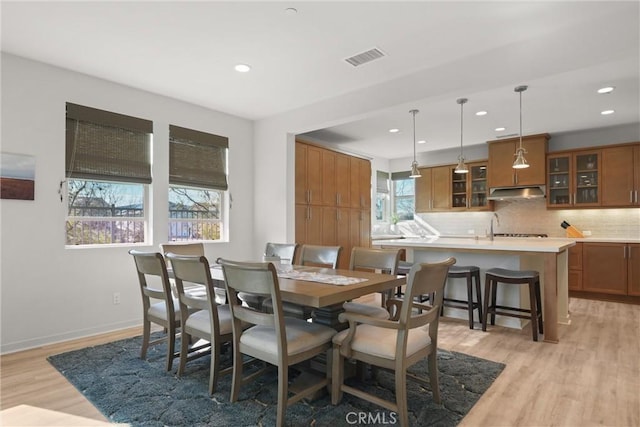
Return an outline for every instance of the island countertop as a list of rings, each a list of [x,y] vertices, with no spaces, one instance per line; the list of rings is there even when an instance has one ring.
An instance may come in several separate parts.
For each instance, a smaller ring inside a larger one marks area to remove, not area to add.
[[[558,253],[566,250],[570,247],[576,245],[576,240],[561,238],[526,238],[496,237],[492,242],[489,238],[483,237],[477,239],[472,238],[425,237],[427,238],[416,238],[389,240],[376,240],[371,243],[375,246],[390,246],[420,248],[495,251],[527,252],[548,253]]]

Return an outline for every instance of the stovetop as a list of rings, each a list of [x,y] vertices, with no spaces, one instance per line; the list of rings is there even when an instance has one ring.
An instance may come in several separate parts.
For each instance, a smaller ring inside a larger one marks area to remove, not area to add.
[[[548,236],[547,234],[541,233],[496,233],[495,232],[494,237],[509,237],[530,238],[547,238]]]

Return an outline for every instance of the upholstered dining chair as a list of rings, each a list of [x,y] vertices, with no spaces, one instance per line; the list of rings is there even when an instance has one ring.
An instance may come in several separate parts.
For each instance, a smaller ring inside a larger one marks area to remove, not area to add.
[[[279,243],[267,242],[264,253],[265,260],[271,258],[276,259],[280,262],[284,263],[293,264],[299,244],[293,243]],[[247,293],[240,293],[239,298],[248,305],[253,307],[259,310],[263,310],[263,305],[265,298],[255,295]],[[264,309],[269,309],[270,305]],[[301,313],[303,311],[297,310]]]
[[[166,243],[160,244],[161,251],[165,256],[169,253],[173,253],[178,255],[195,256],[205,256],[204,244],[200,242],[195,243]],[[216,300],[220,305],[226,303],[226,292],[223,283],[217,283],[214,281]],[[182,283],[187,291],[199,291],[200,286],[196,284]],[[174,285],[174,293],[177,297],[177,291]]]
[[[440,403],[437,362],[437,341],[440,309],[442,305],[444,288],[449,267],[455,263],[455,258],[449,258],[441,262],[426,264],[415,264],[410,270],[404,297],[399,306],[398,320],[385,320],[347,312],[340,313],[340,321],[349,321],[349,328],[335,335],[333,339],[332,378],[332,404],[338,404],[344,392],[351,394],[397,413],[401,426],[408,426],[407,390],[407,377],[425,384],[430,383],[435,403]],[[388,401],[351,386],[344,384],[344,358],[362,362],[395,372],[395,402]],[[407,372],[407,369],[425,357],[428,359],[429,380]],[[433,306],[415,301],[415,295],[434,294]],[[421,308],[423,313],[415,313],[414,308]]]
[[[210,396],[214,393],[219,375],[226,373],[231,373],[231,367],[221,370],[219,361],[223,342],[232,342],[232,320],[229,305],[217,305],[215,291],[208,261],[205,256],[190,256],[178,255],[170,252],[165,255],[170,262],[173,269],[178,295],[181,316],[182,332],[179,367],[177,372],[179,376],[183,374],[187,361],[191,360],[210,354],[210,368],[209,391]],[[204,286],[206,293],[206,297],[193,296],[185,291],[184,282],[194,283]],[[193,337],[206,340],[208,344],[190,347]],[[202,351],[208,348],[210,351]]]
[[[166,370],[171,371],[173,363],[173,359],[179,357],[175,350],[175,338],[181,323],[181,315],[178,300],[173,298],[171,287],[164,257],[158,252],[144,252],[130,249],[129,253],[134,257],[143,304],[143,339],[140,358],[145,359],[148,347],[162,342],[167,341],[167,355]],[[166,337],[150,342],[151,323],[162,326],[166,332]],[[160,287],[153,287],[152,283],[160,281]]]
[[[359,247],[353,247],[350,260],[350,270],[371,271],[375,272],[380,271],[385,274],[397,275],[397,271],[401,252],[402,249],[379,249]],[[387,299],[393,296],[393,289],[380,292],[381,296],[381,303],[382,307],[350,301],[343,304],[343,308],[348,312],[385,319],[390,318],[389,313],[386,308]]]
[[[241,386],[263,372],[265,368],[243,378],[243,354],[261,360],[278,368],[277,416],[276,425],[283,426],[287,407],[305,397],[309,396],[327,385],[329,381],[326,377],[315,383],[308,386],[289,397],[288,372],[290,367],[329,350],[332,336],[337,332],[329,327],[301,319],[284,316],[276,268],[273,263],[249,263],[218,259],[218,263],[222,265],[233,318],[233,348],[234,352],[233,375],[231,394],[231,402],[237,401]],[[273,313],[267,313],[242,305],[237,296],[239,292],[248,292],[263,295],[273,301]],[[255,325],[244,329],[242,321]]]
[[[298,264],[304,266],[312,266],[330,268],[336,269],[342,247],[338,246],[302,245],[300,251]],[[283,302],[283,309],[285,316],[290,316],[305,319],[311,318],[313,313],[313,308],[293,303]],[[267,298],[263,303],[263,310],[268,312],[273,310],[271,301]]]

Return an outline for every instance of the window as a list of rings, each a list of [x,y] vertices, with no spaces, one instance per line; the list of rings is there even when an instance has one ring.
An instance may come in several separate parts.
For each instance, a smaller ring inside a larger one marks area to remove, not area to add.
[[[170,129],[169,202],[168,212],[169,222],[169,241],[206,240],[221,240],[224,234],[222,213],[225,193],[228,187],[227,180],[227,162],[228,138],[216,135],[171,125]]]
[[[151,182],[151,154],[152,122],[137,118],[74,104],[66,103],[66,177],[68,201],[66,223],[66,245],[98,245],[124,243],[141,243],[146,241],[148,218],[147,212],[148,186]]]
[[[376,176],[377,179],[376,184],[376,195],[375,210],[376,220],[381,221],[388,221],[389,217],[389,173],[381,171],[377,171]]]
[[[392,174],[392,178],[394,194],[394,213],[398,220],[413,220],[415,208],[415,179],[409,177],[410,172],[397,172]]]

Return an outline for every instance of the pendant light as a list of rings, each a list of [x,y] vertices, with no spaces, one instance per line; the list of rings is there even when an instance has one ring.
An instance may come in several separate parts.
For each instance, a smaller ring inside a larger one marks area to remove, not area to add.
[[[416,109],[413,109],[409,111],[413,116],[413,147],[414,151],[413,160],[411,167],[411,172],[410,177],[413,178],[417,178],[421,177],[420,171],[419,171],[418,167],[418,163],[416,159],[416,147],[415,124],[415,115],[420,111]]]
[[[524,156],[526,152],[522,145],[522,92],[526,91],[529,86],[523,85],[521,86],[517,86],[514,91],[520,93],[520,131],[519,146],[517,149],[515,154],[516,158],[512,166],[515,169],[522,169],[530,167]]]
[[[461,111],[461,121],[460,119],[461,124],[460,145],[460,154],[458,158],[459,161],[454,171],[455,173],[460,174],[465,174],[469,171],[464,161],[463,150],[463,105],[469,100],[466,98],[459,98],[456,102],[460,105]]]

